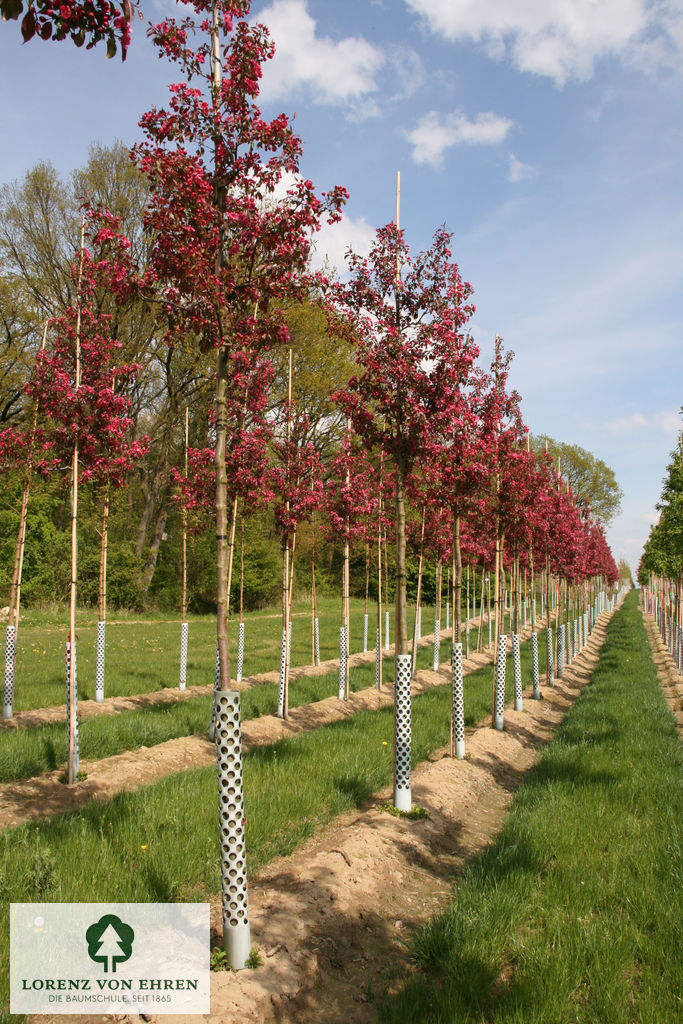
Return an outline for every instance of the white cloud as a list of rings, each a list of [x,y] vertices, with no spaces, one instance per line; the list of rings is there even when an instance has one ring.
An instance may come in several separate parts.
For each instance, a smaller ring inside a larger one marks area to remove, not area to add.
[[[418,164],[428,163],[436,167],[442,166],[444,151],[455,145],[495,145],[504,140],[512,126],[512,121],[489,112],[478,114],[473,121],[459,111],[444,115],[435,111],[431,111],[421,117],[415,128],[404,134],[413,146],[413,161]]]
[[[510,182],[517,183],[532,178],[536,176],[536,169],[533,165],[524,163],[516,157],[514,153],[508,153],[509,165],[508,178]]]
[[[320,231],[314,237],[314,250],[312,261],[313,269],[322,269],[326,264],[330,272],[335,269],[342,276],[346,267],[346,253],[349,248],[359,256],[366,258],[376,234],[375,228],[363,217],[355,219],[343,214],[340,222],[333,225],[324,224]]]
[[[665,411],[648,415],[638,412],[633,413],[627,416],[612,418],[607,425],[607,429],[611,434],[620,435],[641,431],[656,431],[667,434],[676,434],[681,428],[682,423],[680,412]]]
[[[593,75],[595,61],[603,57],[617,57],[644,67],[653,65],[675,67],[683,51],[683,13],[680,0],[664,3],[647,0],[514,0],[406,0],[407,6],[426,19],[431,30],[453,41],[470,40],[482,44],[493,59],[509,58],[518,69],[552,78],[560,86],[570,79],[587,80]]]
[[[275,46],[275,57],[264,68],[261,93],[264,98],[271,99],[302,90],[315,102],[329,104],[354,104],[378,89],[376,77],[385,62],[384,54],[361,37],[350,37],[337,41],[325,36],[317,36],[316,23],[308,12],[306,0],[273,0],[271,5],[258,12],[255,20],[268,26]],[[374,108],[366,108],[365,113],[374,113]]]

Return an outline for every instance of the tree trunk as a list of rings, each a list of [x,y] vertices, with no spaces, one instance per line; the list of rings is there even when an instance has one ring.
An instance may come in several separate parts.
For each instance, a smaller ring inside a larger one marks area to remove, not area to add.
[[[227,353],[224,347],[220,347],[217,354],[216,389],[216,447],[214,460],[216,475],[216,530],[217,552],[217,640],[220,671],[220,689],[227,691],[230,687],[230,666],[228,628],[229,593],[227,587],[228,565],[228,545],[227,479],[226,462],[227,399]]]
[[[105,489],[103,503],[100,558],[99,581],[98,617],[101,622],[106,621],[107,594],[107,564],[108,542],[108,525],[109,507],[110,485],[108,480]]]
[[[460,532],[461,522],[459,513],[456,512],[454,519],[454,596],[453,600],[454,630],[454,642],[460,642],[461,638],[461,622],[462,612],[461,608],[462,598],[462,558]]]
[[[395,584],[396,588],[395,611],[395,654],[410,654],[407,630],[406,577],[406,529],[405,506],[405,488],[406,466],[404,457],[401,453],[396,459],[396,575]]]

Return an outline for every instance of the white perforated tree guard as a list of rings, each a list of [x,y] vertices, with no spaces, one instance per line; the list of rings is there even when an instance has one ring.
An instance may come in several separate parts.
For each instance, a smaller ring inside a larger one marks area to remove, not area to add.
[[[514,711],[523,711],[522,684],[520,638],[518,634],[512,634],[513,677],[514,701]]]
[[[498,639],[498,644],[495,669],[494,721],[496,730],[502,731],[504,727],[505,692],[506,674],[507,642],[507,635],[500,635]]]
[[[315,617],[314,622],[314,642],[315,662],[316,666],[320,666],[320,654],[319,631],[319,621],[318,617]]]
[[[97,625],[96,642],[95,685],[95,701],[99,703],[104,702],[105,664],[106,634],[106,621],[98,621]]]
[[[238,628],[238,648],[237,653],[236,682],[242,682],[244,658],[245,632],[245,625],[244,621],[240,621]]]
[[[188,640],[189,640],[189,622],[181,622],[180,658],[179,690],[186,690],[187,672]]]
[[[346,700],[346,670],[348,651],[348,645],[346,628],[343,624],[340,628],[340,656],[338,686],[338,696],[340,700]]]
[[[279,682],[278,695],[278,705],[277,716],[283,719],[285,706],[285,678],[286,668],[287,646],[288,633],[287,628],[283,626],[281,641],[281,656]]]
[[[6,629],[5,661],[4,668],[3,703],[2,717],[9,720],[13,715],[13,699],[16,653],[16,648],[15,627],[9,624]]]
[[[411,785],[411,664],[412,658],[410,654],[398,654],[396,658],[395,710],[394,765],[394,805],[398,810],[410,811],[412,806]]]
[[[380,667],[382,654],[381,649],[381,640],[379,627],[376,628],[376,646],[375,650],[376,654],[375,661],[375,688],[380,690]]]
[[[72,754],[72,771],[74,779],[77,777],[80,763],[79,748],[78,713],[77,682],[77,662],[76,651],[74,648],[74,694],[75,726],[73,747]],[[65,645],[65,665],[66,687],[66,710],[67,732],[68,733],[70,717],[70,706],[71,708],[69,683],[70,673],[70,643],[68,640]]]
[[[573,658],[577,657],[579,653],[578,624],[578,620],[574,618],[573,623]]]
[[[438,671],[440,662],[440,621],[436,618],[434,629],[433,667],[433,671]]]
[[[564,624],[559,625],[557,635],[557,674],[558,678],[562,678],[565,665],[565,635]]]
[[[251,944],[248,903],[241,737],[240,706],[240,694],[235,691],[222,691],[217,695],[216,743],[221,861],[223,944],[229,964],[235,971],[244,968],[250,953]]]
[[[546,630],[546,664],[547,684],[554,687],[554,674],[553,651],[553,642],[552,627],[548,627]]]
[[[288,624],[288,652],[289,662],[291,666],[291,655],[292,633],[292,626],[293,624],[291,619]]]
[[[572,627],[571,622],[567,621],[565,625],[565,652],[566,664],[569,668],[573,660],[572,641]]]
[[[580,654],[583,649],[583,621],[582,616],[579,616],[577,621],[578,631],[578,650]]]
[[[390,647],[389,620],[389,613],[387,610],[385,613],[385,635],[384,640],[385,646],[385,650],[389,651]]]
[[[587,643],[589,636],[588,612],[586,611],[584,614],[584,634],[585,642]]]
[[[215,737],[216,709],[217,709],[217,697],[220,692],[220,663],[218,641],[216,647],[216,651],[214,677],[214,686],[212,708],[211,718],[209,730],[209,738],[212,742]]]
[[[461,643],[453,643],[451,657],[452,665],[452,712],[454,747],[455,757],[462,760],[465,755],[464,697],[463,688],[463,652]]]
[[[535,631],[531,637],[532,676],[533,694],[534,699],[540,699],[539,655],[538,654],[538,635]]]
[[[365,613],[363,623],[363,653],[367,653],[368,637],[368,623],[369,617],[367,613]]]

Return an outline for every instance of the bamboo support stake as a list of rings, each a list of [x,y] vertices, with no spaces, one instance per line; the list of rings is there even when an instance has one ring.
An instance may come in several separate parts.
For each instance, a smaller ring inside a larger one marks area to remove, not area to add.
[[[185,623],[187,615],[187,508],[183,500],[182,509],[182,603],[181,613],[182,617],[181,621]],[[185,415],[184,456],[184,473],[186,480],[188,476],[188,452],[189,430],[189,408],[186,406]]]
[[[422,514],[421,527],[420,550],[418,566],[418,579],[415,612],[412,647],[412,656],[411,667],[412,675],[414,678],[416,661],[418,636],[418,623],[420,615],[422,582],[423,572],[424,538],[425,528],[425,509],[423,508]]]
[[[77,781],[75,767],[77,721],[76,716],[76,622],[77,596],[77,524],[78,502],[79,445],[77,438],[73,447],[71,478],[71,559],[69,639],[71,656],[69,662],[69,677],[68,682],[69,694],[68,749],[67,782],[71,787]],[[80,367],[81,294],[85,227],[85,219],[83,216],[81,224],[79,261],[77,281],[77,301],[75,343],[75,393],[77,396],[80,385]]]

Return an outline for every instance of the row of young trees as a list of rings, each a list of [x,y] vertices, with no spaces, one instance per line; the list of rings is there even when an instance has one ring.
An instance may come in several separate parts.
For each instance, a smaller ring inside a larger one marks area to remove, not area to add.
[[[214,400],[202,445],[193,446],[176,480],[183,516],[210,504],[215,523],[218,681],[216,728],[223,865],[224,939],[232,965],[242,966],[249,952],[240,761],[239,696],[232,692],[227,622],[238,509],[271,500],[282,551],[283,649],[291,610],[295,546],[300,525],[316,512],[343,549],[342,635],[348,635],[349,558],[354,542],[377,545],[390,530],[395,550],[396,707],[402,706],[403,724],[396,720],[395,758],[410,769],[409,716],[412,661],[407,619],[407,551],[412,513],[421,554],[453,565],[453,643],[459,640],[464,560],[493,567],[497,635],[502,632],[502,572],[510,564],[518,582],[524,570],[579,585],[592,577],[615,582],[618,575],[599,523],[579,506],[549,458],[532,452],[519,414],[519,397],[506,386],[510,359],[497,338],[494,362],[487,373],[477,365],[478,350],[467,330],[472,292],[452,258],[450,235],[441,227],[427,251],[413,255],[397,220],[378,230],[368,258],[349,253],[347,277],[338,282],[310,271],[311,240],[323,221],[338,221],[346,195],[340,186],[320,195],[299,172],[301,145],[285,114],[266,122],[256,103],[262,64],[274,53],[265,27],[248,22],[249,0],[191,0],[192,15],[163,21],[149,30],[155,46],[183,72],[166,108],[153,108],[140,121],[145,138],[132,152],[148,191],[141,223],[148,250],[142,264],[118,217],[101,203],[86,202],[88,246],[81,244],[72,271],[74,302],[64,317],[50,320],[46,352],[39,357],[30,393],[50,423],[46,435],[6,433],[7,460],[29,457],[29,466],[61,467],[70,452],[72,540],[71,605],[75,609],[77,483],[80,463],[113,481],[148,444],[116,448],[125,436],[123,421],[133,400],[138,365],[114,366],[115,327],[152,317],[154,338],[170,353],[183,352],[194,374],[213,356]],[[314,425],[292,394],[288,312],[314,300],[322,311],[332,345],[353,354],[354,367],[331,393],[340,441],[323,468],[313,438],[325,429],[325,416]],[[86,388],[80,358],[87,340],[89,361],[104,377]],[[287,382],[286,399],[273,408],[271,388],[278,369]],[[169,435],[183,433],[184,408],[171,405]],[[75,648],[72,624],[70,687],[74,681]],[[286,670],[281,713],[286,714]]]
[[[679,671],[683,670],[683,431],[681,431],[669,462],[660,497],[656,507],[659,512],[658,522],[652,526],[638,567],[638,581],[644,589],[643,598],[644,607],[654,615],[662,637]]]

